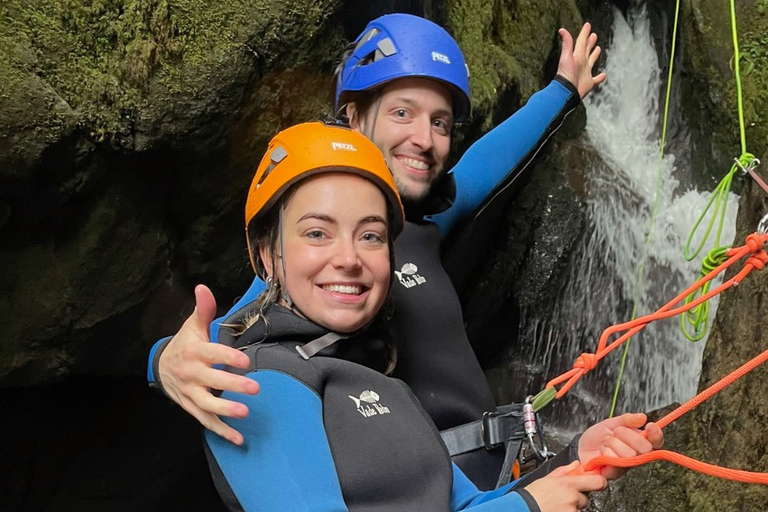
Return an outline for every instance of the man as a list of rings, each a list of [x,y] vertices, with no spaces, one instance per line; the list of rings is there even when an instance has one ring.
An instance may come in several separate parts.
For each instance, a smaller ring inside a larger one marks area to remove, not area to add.
[[[374,141],[390,164],[406,210],[407,224],[395,247],[396,279],[393,285],[395,308],[392,324],[399,355],[394,375],[406,381],[441,430],[481,419],[486,411],[496,411],[494,399],[465,334],[459,299],[440,262],[440,242],[459,221],[469,216],[498,191],[520,176],[530,159],[576,105],[605,75],[592,76],[592,68],[601,53],[589,24],[584,24],[575,44],[567,31],[560,29],[563,46],[556,79],[529,100],[526,106],[474,144],[450,172],[445,173],[453,123],[467,121],[470,109],[467,68],[457,43],[441,27],[416,16],[393,14],[371,21],[346,56],[338,72],[336,105],[342,119]],[[210,388],[256,395],[259,386],[253,380],[215,369],[214,365],[224,364],[246,369],[249,357],[223,344],[209,342],[208,328],[216,311],[212,295],[199,286],[196,292],[197,308],[176,336],[159,341],[150,354],[148,378],[209,429],[236,444],[244,442],[241,435],[217,416],[243,418],[249,413],[244,405],[214,397]],[[503,449],[488,450],[481,448],[453,458],[480,489],[494,487],[504,454]],[[265,286],[257,279],[242,299],[224,317],[229,317],[252,301]],[[218,322],[213,323],[209,340],[218,341]]]

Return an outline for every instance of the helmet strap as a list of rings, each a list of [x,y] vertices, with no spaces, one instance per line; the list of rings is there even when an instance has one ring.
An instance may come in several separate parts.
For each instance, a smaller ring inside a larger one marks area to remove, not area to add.
[[[293,309],[293,303],[289,295],[287,288],[287,280],[286,263],[284,241],[284,217],[285,209],[284,204],[281,204],[279,212],[279,223],[278,232],[280,248],[280,259],[282,268],[283,280],[283,284],[281,292],[281,298],[287,307]]]

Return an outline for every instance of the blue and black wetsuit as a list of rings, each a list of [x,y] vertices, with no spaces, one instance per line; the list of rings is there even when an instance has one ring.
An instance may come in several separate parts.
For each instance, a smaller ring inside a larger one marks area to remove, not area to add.
[[[405,383],[382,375],[388,351],[379,330],[370,329],[354,337],[340,340],[306,360],[295,349],[326,334],[326,330],[280,306],[271,306],[262,317],[268,318],[268,327],[261,320],[233,340],[251,359],[249,370],[233,370],[259,382],[261,391],[256,397],[226,392],[222,397],[244,403],[251,409],[248,418],[224,420],[244,434],[244,446],[236,446],[208,431],[205,437],[207,454],[216,486],[229,509],[236,511],[396,511],[441,512],[461,510],[524,512],[539,510],[534,498],[524,488],[513,492],[510,485],[495,491],[481,493],[450,459],[435,426]]]
[[[459,299],[440,261],[440,243],[456,224],[468,218],[481,206],[524,175],[532,158],[580,100],[577,92],[571,84],[558,78],[545,88],[532,96],[524,107],[472,145],[456,165],[434,189],[434,193],[419,211],[408,208],[405,230],[395,243],[395,280],[393,286],[395,310],[391,323],[399,350],[396,376],[408,384],[440,430],[446,429],[480,419],[485,411],[495,410],[496,405],[481,368],[466,336]],[[484,448],[458,456],[454,461],[481,490],[495,487],[504,455],[502,449],[488,451]],[[256,278],[250,288],[224,318],[246,307],[264,290],[264,284]],[[150,353],[148,380],[153,383],[161,350],[170,339],[166,338],[155,345]],[[211,340],[217,342],[220,318],[211,327]]]

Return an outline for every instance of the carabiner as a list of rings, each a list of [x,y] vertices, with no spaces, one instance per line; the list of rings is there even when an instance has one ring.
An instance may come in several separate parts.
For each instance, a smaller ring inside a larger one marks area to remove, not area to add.
[[[768,233],[768,212],[759,222],[756,230],[758,235],[762,235]]]

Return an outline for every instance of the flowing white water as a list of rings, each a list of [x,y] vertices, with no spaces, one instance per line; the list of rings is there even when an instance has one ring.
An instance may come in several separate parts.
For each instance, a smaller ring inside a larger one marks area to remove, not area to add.
[[[522,341],[531,348],[529,369],[551,378],[570,366],[581,352],[595,352],[600,333],[608,326],[631,319],[634,305],[636,317],[656,310],[697,279],[702,255],[689,263],[682,254],[689,231],[704,208],[710,192],[678,192],[688,188],[690,169],[669,154],[660,160],[661,111],[665,78],[661,76],[646,14],[640,11],[628,22],[617,12],[612,38],[606,51],[607,82],[585,100],[588,115],[587,142],[599,156],[585,173],[588,198],[588,229],[570,262],[569,276],[550,317],[542,321],[540,312],[523,312]],[[686,400],[695,394],[705,340],[692,344],[682,335],[678,317],[654,323],[632,339],[617,411],[638,410],[649,411],[676,401]],[[570,391],[567,408],[568,425],[575,428],[574,418],[590,421],[607,416],[620,361],[621,349],[605,358],[594,372],[584,378]],[[731,243],[735,233],[736,200],[731,196],[721,243]],[[656,213],[650,237],[646,237],[654,208]],[[711,303],[710,322],[714,317],[717,303]],[[657,197],[657,174],[660,178]]]

